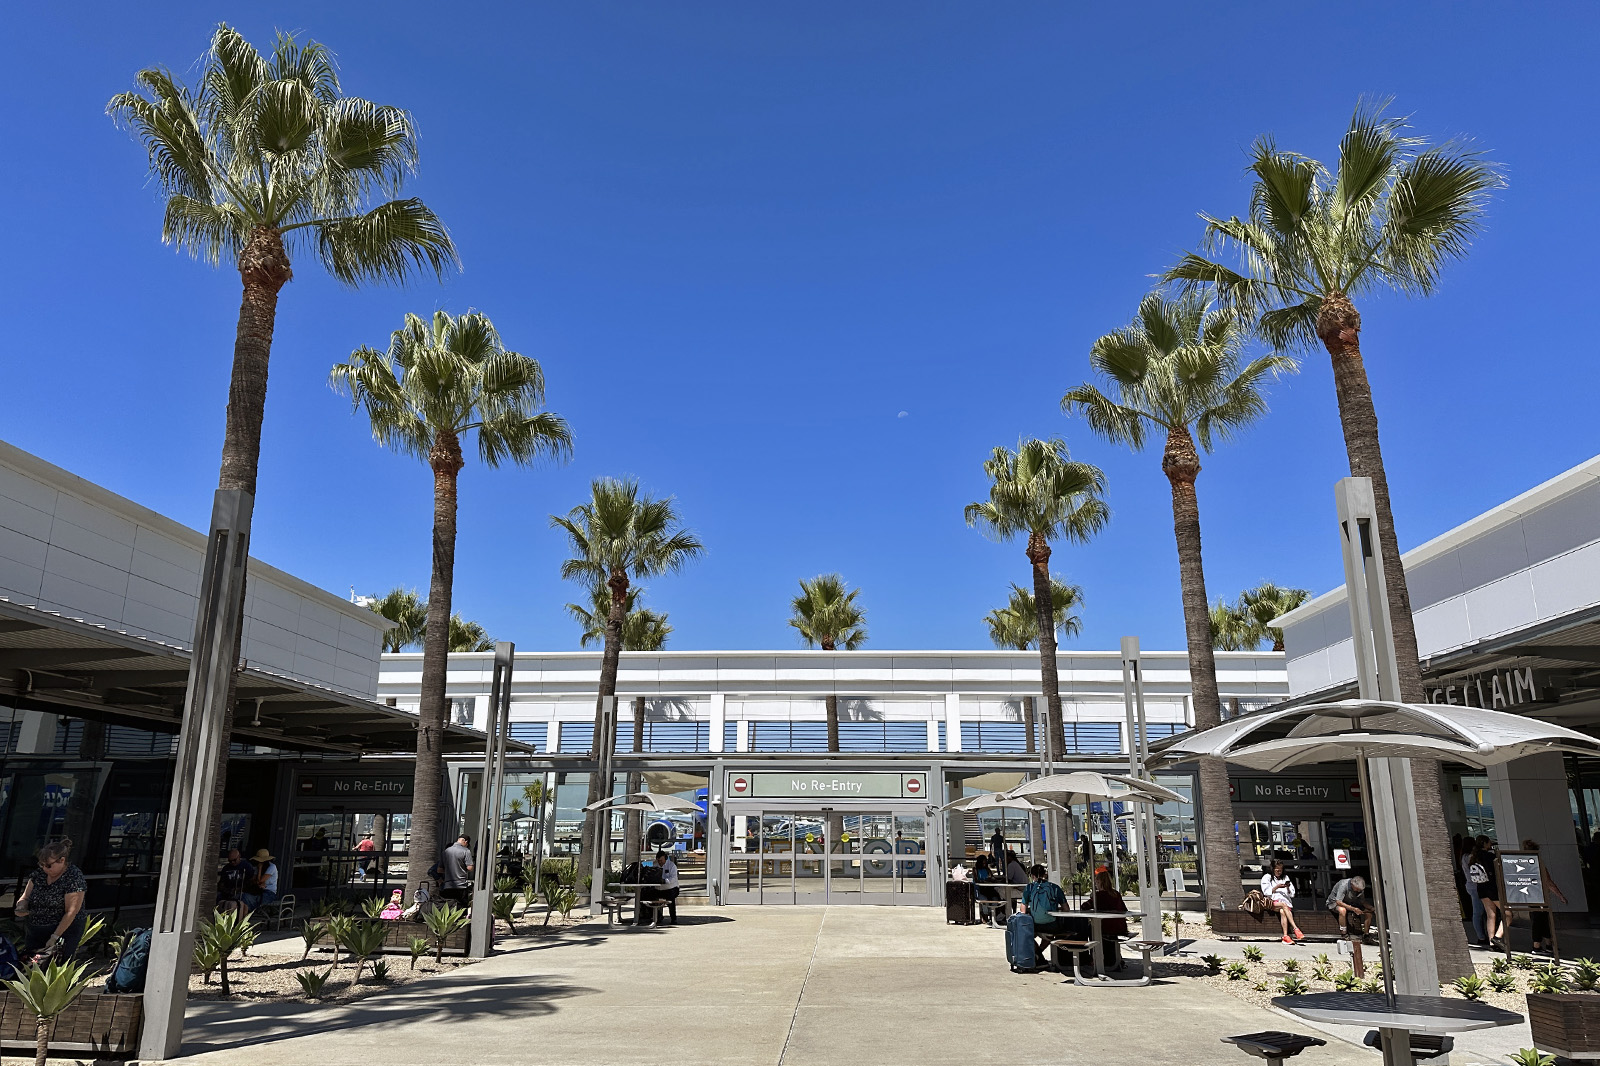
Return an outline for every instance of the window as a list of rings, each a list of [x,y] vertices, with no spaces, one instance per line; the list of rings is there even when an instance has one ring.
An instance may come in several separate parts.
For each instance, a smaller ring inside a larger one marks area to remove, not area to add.
[[[457,698],[450,701],[453,722],[458,725],[472,726],[475,700],[471,698]]]
[[[520,722],[514,721],[509,723],[509,735],[511,739],[532,745],[537,750],[543,752],[548,751],[548,722]]]
[[[752,751],[827,751],[827,729],[825,721],[762,721],[750,723],[750,747]]]
[[[1018,722],[979,721],[965,721],[960,724],[963,751],[1017,753],[1026,751],[1026,724]]]
[[[1068,753],[1095,754],[1116,753],[1122,751],[1121,732],[1119,724],[1115,722],[1068,722],[1064,724],[1066,736],[1066,745]]]

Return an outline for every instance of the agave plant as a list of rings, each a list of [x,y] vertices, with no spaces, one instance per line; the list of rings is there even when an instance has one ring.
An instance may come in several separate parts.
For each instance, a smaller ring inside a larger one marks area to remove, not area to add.
[[[334,950],[333,966],[338,966],[340,959],[340,949],[346,947],[348,939],[352,934],[355,923],[353,918],[339,914],[334,914],[327,919],[328,935]]]
[[[1519,954],[1512,957],[1512,964],[1515,968],[1527,970],[1536,968],[1537,960],[1532,956],[1523,954]]]
[[[552,883],[546,887],[545,892],[547,907],[544,924],[548,925],[551,914],[559,912],[564,919],[569,915],[573,907],[577,905],[578,895],[575,888],[558,883]]]
[[[1281,995],[1292,996],[1304,994],[1310,990],[1310,986],[1295,974],[1291,973],[1282,978],[1277,985],[1277,990]]]
[[[329,935],[329,922],[321,920],[308,919],[302,923],[301,933],[304,943],[303,962],[309,958],[310,951],[319,943]]]
[[[1509,971],[1492,972],[1488,979],[1488,985],[1493,991],[1501,993],[1510,993],[1515,992],[1517,986],[1515,977]]]
[[[1547,1054],[1533,1048],[1522,1048],[1508,1058],[1508,1062],[1515,1066],[1556,1066],[1557,1060],[1555,1056]]]
[[[1269,991],[1270,987],[1268,982],[1264,980],[1258,982],[1253,986],[1253,990],[1259,992],[1265,992]]]
[[[426,913],[424,918],[434,942],[436,953],[436,963],[442,964],[445,941],[450,935],[463,928],[469,923],[470,918],[466,909],[454,904],[446,903],[435,907]]]
[[[351,984],[359,982],[362,969],[367,959],[382,950],[387,933],[386,925],[378,921],[355,921],[345,941],[345,947],[356,960],[356,971]]]
[[[1360,990],[1365,993],[1374,994],[1382,992],[1383,988],[1382,982],[1375,976],[1369,976],[1360,984]]]
[[[494,883],[494,893],[499,894],[516,893],[521,889],[522,883],[517,878],[508,876],[496,879]]]
[[[1354,990],[1359,985],[1359,980],[1352,969],[1347,968],[1334,975],[1332,980],[1336,991],[1347,992]]]
[[[1313,979],[1315,980],[1327,982],[1332,980],[1332,971],[1330,965],[1325,963],[1316,965],[1313,971]]]
[[[296,972],[295,977],[307,999],[316,1000],[321,998],[331,970],[327,972],[320,972],[312,970]]]
[[[1313,962],[1319,966],[1331,966],[1331,961],[1328,955],[1324,952],[1318,954],[1313,958]]]
[[[373,961],[371,968],[372,977],[375,983],[386,983],[390,977],[388,960],[380,958]]]
[[[1552,965],[1538,970],[1529,985],[1530,991],[1537,993],[1556,994],[1568,991],[1568,982],[1561,968],[1557,965]]]
[[[1292,958],[1287,960],[1283,964],[1283,968],[1285,973],[1292,975],[1298,974],[1300,968],[1300,964],[1298,960]]]
[[[1575,961],[1575,969],[1572,980],[1575,988],[1580,991],[1593,991],[1600,982],[1600,964],[1589,958],[1581,958]]]
[[[197,937],[193,953],[193,966],[202,973],[203,984],[209,984],[212,975],[221,963],[221,956],[215,944],[205,938]]]
[[[228,971],[228,960],[234,952],[246,949],[254,942],[258,931],[247,916],[236,911],[217,911],[211,920],[202,922],[197,931],[197,941],[210,946],[216,954],[222,995],[226,997],[231,994]]]
[[[379,896],[371,896],[361,900],[360,909],[365,918],[378,919],[387,904],[386,898]]]
[[[47,1059],[51,1021],[71,1005],[91,981],[88,964],[52,961],[47,968],[31,967],[17,980],[4,980],[5,987],[15,994],[27,1010],[36,1016],[36,1066],[44,1066]]]
[[[516,894],[509,893],[497,894],[492,897],[491,909],[494,918],[505,922],[513,936],[517,934],[514,924],[514,909],[517,898]]]
[[[418,959],[429,950],[429,942],[426,937],[412,937],[409,944],[410,958],[410,969],[415,970]]]
[[[1468,1000],[1477,1001],[1481,998],[1487,986],[1484,980],[1476,974],[1470,974],[1457,978],[1452,984],[1452,988]]]
[[[1262,961],[1264,957],[1264,953],[1260,947],[1252,945],[1243,948],[1243,955],[1246,960],[1253,963]]]
[[[1201,961],[1206,964],[1209,973],[1213,975],[1220,973],[1224,962],[1220,956],[1213,954],[1209,954],[1201,957]]]
[[[1240,962],[1236,962],[1228,964],[1224,971],[1228,980],[1232,981],[1241,980],[1247,976],[1249,972],[1248,966],[1244,963]]]
[[[1511,962],[1504,956],[1498,955],[1492,960],[1491,967],[1491,973],[1496,974],[1509,974],[1512,968]]]

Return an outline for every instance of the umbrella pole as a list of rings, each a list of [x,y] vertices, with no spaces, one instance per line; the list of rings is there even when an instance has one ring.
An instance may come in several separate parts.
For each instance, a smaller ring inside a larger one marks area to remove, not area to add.
[[[1387,924],[1386,907],[1374,821],[1370,780],[1367,757],[1364,752],[1358,752],[1357,767],[1365,834],[1367,839],[1368,860],[1378,926],[1380,958],[1386,1002],[1392,1008],[1395,1002],[1393,968]]]

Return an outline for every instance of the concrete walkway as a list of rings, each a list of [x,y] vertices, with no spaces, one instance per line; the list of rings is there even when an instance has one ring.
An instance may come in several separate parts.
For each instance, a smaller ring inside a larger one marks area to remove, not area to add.
[[[1004,963],[1001,933],[983,927],[948,927],[938,909],[865,907],[765,908],[685,909],[682,925],[656,930],[609,929],[602,923],[535,940],[473,967],[347,1006],[260,1002],[202,1003],[192,1006],[184,1061],[201,1066],[383,1063],[387,1066],[468,1064],[753,1063],[803,1066],[857,1062],[880,1064],[1173,1064],[1248,1063],[1244,1054],[1218,1040],[1224,1035],[1295,1027],[1290,1020],[1182,978],[1143,988],[1087,989],[1066,984],[1055,974],[1013,975]],[[1334,1041],[1302,1058],[1306,1066],[1376,1063],[1373,1052]]]

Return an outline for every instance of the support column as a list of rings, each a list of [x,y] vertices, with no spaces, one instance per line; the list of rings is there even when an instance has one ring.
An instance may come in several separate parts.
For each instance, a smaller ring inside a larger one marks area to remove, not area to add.
[[[1557,911],[1588,912],[1580,854],[1572,830],[1569,793],[1563,755],[1553,752],[1530,756],[1488,768],[1497,839],[1502,849],[1518,849],[1526,838],[1539,843],[1540,858],[1569,902],[1562,904],[1550,893],[1546,901]]]
[[[938,752],[940,747],[939,742],[938,719],[931,718],[926,721],[926,750],[929,752]]]
[[[960,721],[960,696],[956,693],[947,693],[945,697],[946,751],[959,752],[963,750],[962,745]]]
[[[725,745],[725,724],[726,720],[725,697],[724,693],[712,693],[709,699],[709,752],[714,753],[723,753]]]
[[[478,846],[469,937],[469,956],[479,958],[486,957],[492,949],[494,920],[492,904],[497,871],[505,772],[506,740],[509,724],[511,683],[514,660],[514,645],[508,641],[495,644],[491,694],[475,698],[475,722],[482,721],[486,735],[485,760],[480,789],[480,815],[476,826]]]

